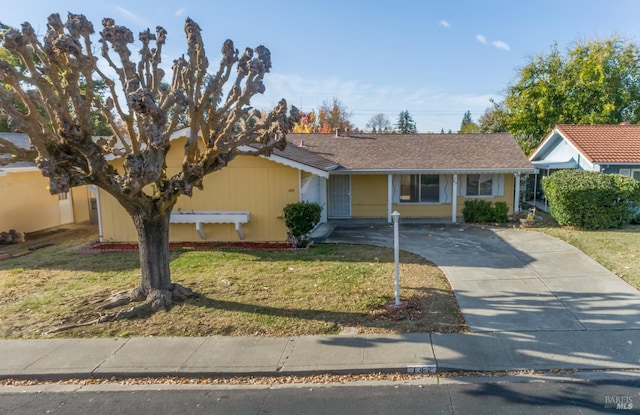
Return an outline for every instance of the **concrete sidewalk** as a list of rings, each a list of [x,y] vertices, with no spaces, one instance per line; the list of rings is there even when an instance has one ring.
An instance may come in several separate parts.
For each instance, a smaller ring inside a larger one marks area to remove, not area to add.
[[[430,373],[449,371],[490,371],[567,369],[588,370],[611,369],[640,369],[640,330],[606,330],[595,333],[587,331],[574,332],[569,336],[561,332],[507,332],[497,333],[370,335],[342,336],[310,336],[279,338],[255,337],[157,338],[14,340],[0,340],[0,378],[51,379],[173,376],[196,377],[283,375],[303,375],[329,373],[340,374],[372,373],[377,372]]]

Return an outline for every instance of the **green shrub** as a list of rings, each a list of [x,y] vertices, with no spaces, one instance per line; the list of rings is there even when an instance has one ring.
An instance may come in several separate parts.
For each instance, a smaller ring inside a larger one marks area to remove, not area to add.
[[[640,203],[640,183],[633,178],[619,175],[577,170],[559,170],[543,180],[543,191],[549,203],[549,212],[560,225],[565,225],[586,229],[597,229],[620,228],[626,226],[636,217]]]
[[[509,210],[508,206],[506,202],[495,202],[494,207],[494,221],[500,223],[506,223],[508,220],[508,210]]]
[[[464,221],[471,223],[486,223],[490,222],[505,223],[508,221],[508,206],[506,202],[497,202],[493,203],[482,199],[465,199],[463,210],[462,210]]]
[[[467,199],[464,203],[464,207],[462,211],[464,220],[466,222],[481,223],[492,222],[496,222],[495,213],[495,208],[492,203],[492,202],[481,199]]]
[[[285,224],[288,229],[288,240],[296,247],[301,247],[305,245],[309,234],[319,222],[321,218],[322,207],[318,203],[312,202],[299,202],[286,205],[284,208],[284,214]]]

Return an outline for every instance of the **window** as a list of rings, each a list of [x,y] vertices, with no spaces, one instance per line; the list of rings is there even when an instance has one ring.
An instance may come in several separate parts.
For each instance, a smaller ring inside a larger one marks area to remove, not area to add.
[[[491,196],[492,192],[493,184],[492,175],[472,174],[467,175],[467,183],[466,196]]]
[[[401,175],[400,198],[400,203],[438,203],[440,198],[439,175]]]
[[[619,168],[619,174],[633,178],[640,181],[640,169]]]

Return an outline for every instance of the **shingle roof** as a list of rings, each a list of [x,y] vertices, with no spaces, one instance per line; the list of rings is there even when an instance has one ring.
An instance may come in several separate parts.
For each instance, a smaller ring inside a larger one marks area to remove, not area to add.
[[[556,129],[571,143],[592,163],[640,163],[640,125],[571,125],[563,124],[556,126]]]
[[[301,163],[305,165],[319,169],[324,171],[328,171],[335,168],[336,163],[314,152],[309,151],[302,146],[299,146],[301,141],[292,142],[292,138],[287,136],[288,145],[286,146],[284,150],[275,150],[274,154],[281,157]]]
[[[534,168],[511,135],[506,133],[492,134],[357,134],[352,133],[351,137],[337,137],[333,134],[288,134],[287,140],[289,144],[285,152],[297,152],[301,149],[331,164],[338,165],[340,169],[361,171],[410,170],[452,170],[463,171],[486,170],[507,170],[522,171]]]

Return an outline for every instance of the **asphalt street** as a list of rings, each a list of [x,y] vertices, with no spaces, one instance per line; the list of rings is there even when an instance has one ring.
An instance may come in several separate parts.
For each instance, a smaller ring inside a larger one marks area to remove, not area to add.
[[[587,382],[463,383],[449,383],[437,385],[411,384],[329,385],[305,385],[278,387],[213,387],[168,389],[160,385],[129,387],[98,385],[65,392],[13,393],[5,391],[0,394],[0,414],[23,415],[44,414],[91,415],[112,414],[153,414],[176,415],[205,414],[303,414],[307,415],[324,414],[374,415],[379,414],[486,414],[491,415],[512,414],[566,414],[639,413],[640,397],[640,381],[611,380]]]

